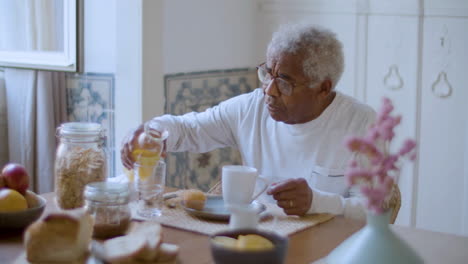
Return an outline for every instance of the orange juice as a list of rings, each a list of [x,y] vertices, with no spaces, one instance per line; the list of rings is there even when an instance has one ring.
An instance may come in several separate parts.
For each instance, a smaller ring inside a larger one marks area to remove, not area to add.
[[[139,164],[138,170],[138,174],[141,180],[144,180],[150,176],[154,167],[159,161],[160,157],[160,153],[145,149],[137,149],[132,152],[132,154],[135,161],[135,162]]]
[[[144,131],[139,135],[134,149],[131,154],[137,168],[138,176],[140,180],[144,180],[148,178],[153,172],[153,170],[159,162],[161,153],[164,147],[164,140],[166,140],[169,134],[167,130],[159,126],[159,124],[151,122],[147,122],[144,127]],[[129,180],[134,182],[135,178],[134,171],[125,170]]]

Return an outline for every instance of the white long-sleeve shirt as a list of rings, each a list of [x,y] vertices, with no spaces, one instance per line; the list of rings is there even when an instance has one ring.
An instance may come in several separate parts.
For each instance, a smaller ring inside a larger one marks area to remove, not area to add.
[[[375,113],[372,108],[359,102],[352,98],[337,91],[333,101],[318,118],[303,124],[286,124],[272,119],[265,104],[265,98],[261,89],[257,89],[250,93],[243,94],[225,101],[200,113],[190,113],[180,116],[164,115],[155,119],[169,130],[170,135],[167,141],[167,151],[174,152],[187,151],[201,153],[209,151],[216,148],[228,146],[236,148],[240,151],[244,165],[255,167],[263,177],[271,182],[289,178],[305,178],[314,193],[311,207],[307,213],[319,213],[326,212],[336,214],[343,214],[347,217],[360,218],[365,218],[365,214],[357,194],[345,185],[344,172],[352,155],[344,146],[344,140],[346,136],[355,135],[362,136],[375,118]],[[264,193],[262,199],[273,199]]]

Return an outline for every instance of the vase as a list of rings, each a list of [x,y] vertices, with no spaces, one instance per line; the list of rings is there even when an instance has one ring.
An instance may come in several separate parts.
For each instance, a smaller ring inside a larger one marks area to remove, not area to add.
[[[389,210],[382,214],[378,215],[371,212],[367,212],[367,224],[361,229],[343,242],[326,257],[326,263],[331,264],[368,264],[372,263],[387,264],[394,263],[405,264],[416,264],[423,263],[422,258],[404,241],[395,234],[389,226],[390,216],[391,211]]]

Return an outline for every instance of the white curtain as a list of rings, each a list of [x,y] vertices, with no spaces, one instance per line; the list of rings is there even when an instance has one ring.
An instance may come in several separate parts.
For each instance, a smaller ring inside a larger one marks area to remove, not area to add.
[[[4,74],[2,70],[0,68],[0,166],[7,163],[9,159],[8,156],[8,140],[7,113],[6,94],[5,87]]]
[[[9,159],[12,162],[17,162],[24,165],[27,169],[31,177],[31,188],[35,191],[41,193],[53,191],[54,157],[56,147],[55,130],[57,126],[65,120],[66,107],[64,74],[56,72],[48,72],[31,70],[9,69],[5,69],[7,107]]]
[[[56,147],[55,130],[60,123],[64,122],[66,114],[65,81],[65,73],[7,68],[4,73],[6,94],[8,141],[8,147],[9,161],[23,164],[29,172],[31,179],[31,189],[36,192],[41,193],[53,191],[54,181],[54,157]],[[62,0],[0,0],[3,4],[7,3],[13,8],[7,11],[12,13],[16,9],[21,11],[15,13],[15,19],[4,20],[9,25],[3,25],[2,28],[20,28],[17,33],[23,35],[10,38],[14,42],[4,45],[15,48],[17,44],[28,50],[48,50],[55,49],[58,41],[53,33],[56,29],[54,16],[50,15],[54,12],[54,3]],[[2,9],[0,13],[0,17],[7,10]],[[15,43],[18,39],[22,39],[20,44]],[[24,21],[19,25],[17,21]],[[3,39],[4,43],[10,41]]]
[[[29,51],[33,50],[50,51],[58,51],[63,50],[63,17],[63,11],[64,5],[63,0],[0,0],[0,50],[14,50]]]

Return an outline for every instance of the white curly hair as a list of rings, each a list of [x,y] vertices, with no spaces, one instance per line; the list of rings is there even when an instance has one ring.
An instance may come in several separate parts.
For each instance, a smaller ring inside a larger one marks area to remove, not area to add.
[[[342,75],[344,67],[344,56],[341,42],[336,37],[334,33],[324,28],[315,25],[305,24],[287,24],[281,26],[273,35],[267,49],[267,56],[269,57],[284,53],[289,54],[296,54],[302,52],[306,55],[303,62],[303,66],[304,74],[316,83],[316,81],[322,81],[329,79],[332,83],[332,88],[334,88]]]

